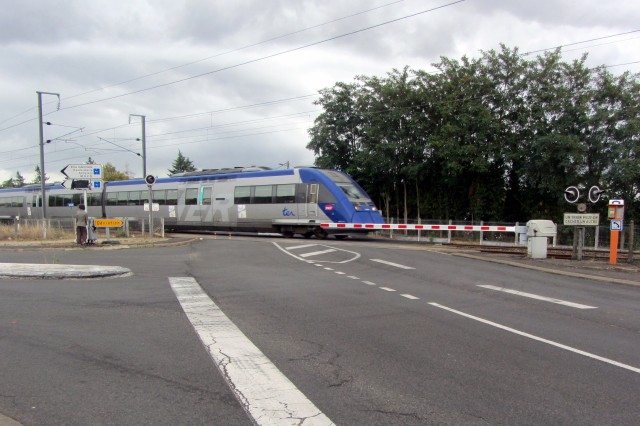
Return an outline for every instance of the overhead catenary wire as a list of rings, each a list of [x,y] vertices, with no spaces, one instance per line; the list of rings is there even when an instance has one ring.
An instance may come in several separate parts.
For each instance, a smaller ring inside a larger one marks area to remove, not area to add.
[[[278,40],[324,26],[387,7],[406,1],[404,0],[397,0],[395,1],[337,18],[325,22],[301,29],[253,43],[203,58],[185,63],[158,71],[119,82],[78,94],[66,97],[67,100],[72,99],[101,91],[164,73],[209,60],[214,58],[223,56],[232,53],[244,50]],[[0,121],[0,124],[2,124],[36,109],[38,107],[31,107],[16,115]],[[33,121],[31,119],[26,122]],[[26,123],[24,122],[17,125]]]
[[[256,58],[195,75],[179,79],[145,88],[108,97],[65,107],[60,109],[62,111],[124,97],[134,94],[142,93],[148,91],[177,84],[221,72],[288,54],[332,41],[367,31],[404,20],[455,5],[463,2],[467,0],[457,0],[446,4],[417,12],[369,26],[317,41]]]

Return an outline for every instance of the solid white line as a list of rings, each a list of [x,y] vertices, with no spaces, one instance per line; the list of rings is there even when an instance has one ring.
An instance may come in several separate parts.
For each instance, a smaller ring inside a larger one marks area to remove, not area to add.
[[[317,246],[317,244],[304,244],[306,245],[290,246],[286,247],[287,250],[292,250],[311,247]]]
[[[371,286],[375,286],[378,285],[374,283],[369,281],[363,281],[363,283]]]
[[[303,258],[329,253],[337,251],[333,249],[328,249],[326,250],[311,252],[298,255]]]
[[[379,259],[369,259],[372,261],[388,265],[403,269],[407,269],[407,270],[411,269],[415,269],[415,268],[399,264],[383,260]]]
[[[415,300],[419,300],[419,298],[409,294],[401,294],[401,296],[406,298],[408,299]]]
[[[640,373],[640,368],[638,368],[587,352],[550,340],[546,339],[524,332],[487,320],[441,305],[437,303],[428,303],[431,305],[448,311],[480,322],[512,333],[538,341],[544,343],[572,352],[594,359],[622,368],[632,371],[636,373]]]
[[[240,403],[257,425],[291,425],[295,424],[332,425],[335,424],[325,415],[285,376],[277,368],[226,316],[201,288],[194,278],[188,277],[170,277],[169,282],[187,317],[222,375]]]
[[[396,290],[391,288],[385,287],[378,287],[382,290],[390,292],[395,292]]]
[[[504,288],[499,287],[491,285],[477,285],[480,287],[493,290],[521,296],[538,300],[540,300],[571,307],[579,309],[597,309],[597,307],[586,305],[576,303],[553,298],[538,295]]]

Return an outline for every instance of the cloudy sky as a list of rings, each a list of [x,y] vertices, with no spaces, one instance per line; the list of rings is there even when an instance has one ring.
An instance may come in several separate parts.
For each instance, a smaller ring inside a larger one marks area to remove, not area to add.
[[[637,0],[468,0],[464,1],[428,0],[169,0],[0,0],[0,167],[0,180],[6,180],[19,172],[30,182],[39,163],[38,92],[60,93],[60,105],[55,95],[43,94],[44,134],[45,171],[51,182],[63,179],[59,171],[68,164],[83,164],[90,157],[98,164],[112,163],[118,170],[142,176],[141,120],[137,115],[146,116],[147,173],[164,177],[180,151],[200,169],[258,165],[277,168],[288,162],[292,166],[313,164],[313,153],[307,150],[308,130],[319,110],[313,103],[319,90],[360,75],[383,76],[394,68],[429,69],[441,57],[479,56],[482,50],[498,49],[501,42],[524,53],[564,45],[564,60],[573,60],[588,52],[590,66],[607,65],[613,74],[640,70],[640,9]]]

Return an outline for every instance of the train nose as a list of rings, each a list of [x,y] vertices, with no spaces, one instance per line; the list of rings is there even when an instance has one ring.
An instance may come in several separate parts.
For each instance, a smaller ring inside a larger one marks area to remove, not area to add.
[[[355,212],[352,216],[351,223],[383,223],[384,221],[381,215],[378,211],[366,211],[362,212]]]

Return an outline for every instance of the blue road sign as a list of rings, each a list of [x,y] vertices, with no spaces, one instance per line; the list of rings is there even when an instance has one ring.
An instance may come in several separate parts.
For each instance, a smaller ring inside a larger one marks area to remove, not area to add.
[[[611,225],[610,230],[613,231],[622,231],[623,229],[623,220],[611,220]]]

